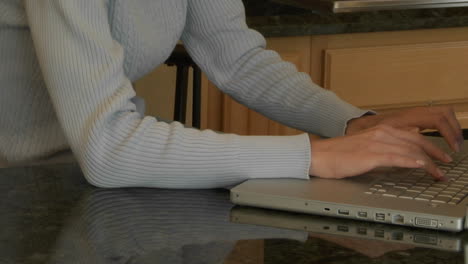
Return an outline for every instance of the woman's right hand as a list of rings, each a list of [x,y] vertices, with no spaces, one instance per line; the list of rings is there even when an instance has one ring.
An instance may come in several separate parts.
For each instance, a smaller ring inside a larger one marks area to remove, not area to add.
[[[432,159],[436,159],[447,163],[453,161],[450,156],[425,138],[421,134],[391,127],[386,125],[380,125],[352,135],[322,140],[315,140],[311,139],[312,158],[309,173],[311,176],[315,176],[323,178],[342,178],[360,175],[378,167],[423,168],[437,180],[444,180],[444,174],[435,164]]]

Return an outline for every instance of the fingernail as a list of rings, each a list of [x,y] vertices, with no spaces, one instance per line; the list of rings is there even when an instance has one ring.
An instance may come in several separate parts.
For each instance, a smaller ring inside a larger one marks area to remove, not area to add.
[[[441,176],[443,177],[438,178],[438,181],[444,182],[448,182],[448,178],[445,177],[445,176]]]
[[[440,179],[445,178],[445,175],[438,167],[436,171],[437,171],[437,175],[438,174]]]
[[[453,160],[453,158],[449,155],[446,153],[444,155],[447,162],[452,162]]]
[[[458,152],[456,153],[460,152],[460,146],[458,142],[456,142],[458,143],[454,145],[454,148],[455,152]]]
[[[417,160],[416,163],[422,167],[424,167],[426,163],[422,160]]]

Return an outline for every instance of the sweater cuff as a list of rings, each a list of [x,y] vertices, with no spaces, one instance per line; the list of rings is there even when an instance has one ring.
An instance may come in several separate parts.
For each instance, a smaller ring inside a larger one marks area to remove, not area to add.
[[[238,159],[241,174],[247,178],[287,178],[310,179],[308,175],[311,157],[310,144],[309,138],[307,134],[292,136],[238,136],[238,144],[239,148]]]
[[[323,130],[323,131],[327,131],[326,135],[329,137],[336,137],[345,135],[346,130],[348,122],[353,119],[361,117],[365,115],[371,114],[375,114],[375,112],[368,110],[364,110],[356,107],[344,101],[343,101],[334,94],[330,92],[329,96],[323,96],[321,103],[323,106],[321,120],[320,124]]]

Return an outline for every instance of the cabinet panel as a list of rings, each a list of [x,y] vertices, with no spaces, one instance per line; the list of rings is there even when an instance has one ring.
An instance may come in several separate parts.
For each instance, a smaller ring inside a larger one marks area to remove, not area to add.
[[[459,103],[468,102],[468,75],[466,71],[468,67],[468,42],[455,42],[451,43],[391,46],[371,48],[330,49],[326,51],[325,62],[325,72],[324,81],[325,87],[335,92],[341,97],[352,104],[366,108],[381,109],[408,106],[438,104]]]

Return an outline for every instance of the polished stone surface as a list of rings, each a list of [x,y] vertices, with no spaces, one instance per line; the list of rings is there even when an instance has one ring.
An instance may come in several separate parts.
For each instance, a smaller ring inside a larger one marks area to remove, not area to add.
[[[136,188],[120,189],[98,189],[87,184],[78,166],[69,164],[0,169],[0,260],[0,264],[21,263],[179,263],[269,263],[465,263],[464,247],[468,240],[468,233],[462,232],[457,234],[341,220],[337,219],[235,207],[229,201],[228,190],[169,190]]]
[[[243,0],[246,9],[248,25],[257,30],[267,37],[295,36],[333,34],[367,32],[372,32],[406,30],[439,28],[460,27],[468,26],[468,7],[458,8],[449,8],[427,9],[380,11],[349,13],[334,13],[328,8],[316,4],[298,5],[301,1],[295,0]],[[311,3],[311,1],[305,1],[304,2]]]

